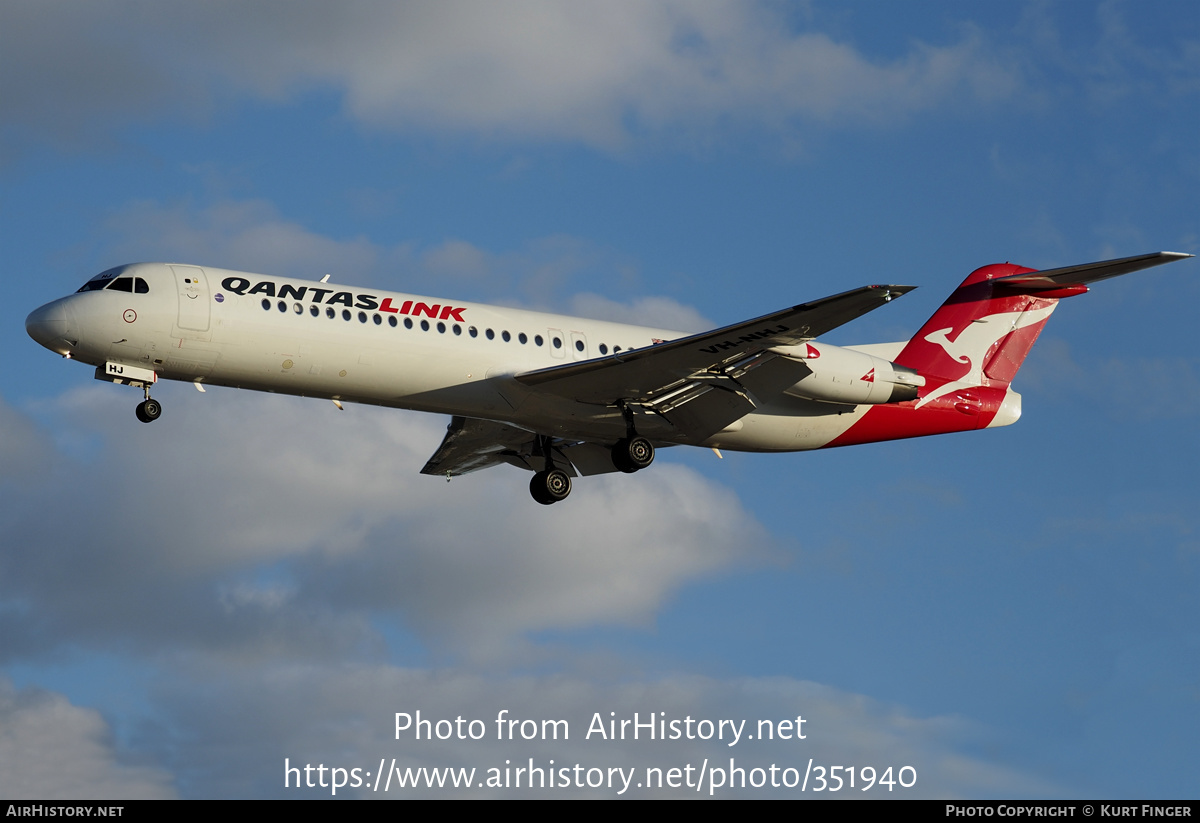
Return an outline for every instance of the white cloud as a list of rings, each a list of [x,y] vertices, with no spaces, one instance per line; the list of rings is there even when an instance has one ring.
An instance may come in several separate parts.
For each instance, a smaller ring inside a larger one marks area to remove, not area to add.
[[[402,412],[351,406],[343,413],[324,403],[214,389],[202,397],[183,387],[159,387],[167,413],[151,427],[136,422],[130,412],[135,392],[95,385],[60,400],[55,424],[99,441],[90,461],[51,456],[48,476],[5,498],[0,513],[8,547],[0,571],[0,601],[33,605],[29,612],[5,614],[6,654],[26,661],[65,648],[125,651],[158,662],[150,724],[138,737],[138,750],[175,770],[185,795],[283,796],[283,761],[369,768],[395,756],[401,765],[502,767],[505,759],[644,769],[736,762],[744,766],[856,763],[915,767],[920,777],[915,795],[965,795],[1048,791],[1029,777],[962,753],[971,729],[953,718],[921,718],[822,686],[788,679],[727,681],[676,675],[630,678],[631,661],[559,654],[553,665],[592,673],[529,676],[399,668],[372,662],[387,656],[376,623],[398,618],[434,647],[491,673],[556,659],[551,645],[529,643],[532,632],[650,622],[672,592],[692,580],[735,564],[760,563],[772,541],[727,490],[667,462],[640,475],[586,479],[568,502],[546,510],[526,498],[522,473],[500,469],[447,483],[415,473],[441,436],[441,421]],[[0,696],[0,786],[25,796],[145,796],[171,793],[163,771],[119,766],[100,716],[55,696],[9,691]],[[603,743],[581,739],[594,712],[630,717],[635,711],[721,720],[809,718],[810,740],[728,746],[700,741]],[[421,710],[425,716],[493,719],[505,707],[516,717],[569,719],[574,736],[564,744],[421,743],[394,740],[394,712]],[[63,478],[86,493],[58,506]]]
[[[603,282],[620,290],[638,282],[637,267],[617,254],[580,238],[557,234],[534,239],[513,250],[489,250],[457,237],[428,247],[408,240],[387,247],[362,236],[340,239],[323,236],[283,216],[271,203],[261,200],[220,200],[200,209],[184,203],[135,202],[117,210],[106,222],[108,244],[103,257],[110,262],[162,260],[313,279],[332,272],[334,282],[373,281],[392,289],[426,292],[471,290],[470,298],[551,311],[559,310],[587,317],[695,332],[714,326],[691,307],[664,296],[638,297],[626,304],[592,293],[567,296],[577,284]]]
[[[164,204],[152,201],[135,202],[120,209],[105,222],[112,238],[111,258],[124,262],[158,260],[273,273],[318,279],[326,273],[360,274],[376,269],[382,260],[399,251],[383,249],[362,236],[341,240],[324,237],[284,218],[272,204],[261,200],[221,200],[199,210],[180,203]]]
[[[209,110],[219,89],[279,101],[313,89],[336,89],[352,117],[383,128],[409,132],[445,130],[523,138],[577,141],[596,146],[618,147],[637,134],[687,133],[721,126],[787,128],[796,121],[885,123],[957,99],[984,99],[1012,95],[1017,83],[1014,72],[974,30],[945,47],[917,42],[900,58],[881,62],[824,33],[802,29],[771,5],[676,2],[549,2],[537,0],[496,4],[464,0],[432,4],[216,3],[189,6],[122,3],[5,4],[6,41],[0,75],[11,79],[0,116],[17,127],[79,140],[78,123],[117,117],[143,119]]]
[[[526,649],[524,637],[539,630],[647,622],[680,585],[735,563],[759,563],[771,541],[730,492],[667,460],[645,474],[581,479],[571,500],[547,510],[528,498],[526,474],[505,466],[448,483],[417,473],[443,436],[445,419],[353,405],[343,412],[324,402],[211,389],[205,396],[180,387],[160,387],[164,418],[148,427],[133,419],[136,393],[98,385],[74,392],[61,402],[57,425],[100,442],[94,460],[84,463],[57,456],[44,482],[29,484],[0,503],[0,516],[12,549],[2,562],[0,598],[39,603],[38,620],[22,622],[9,613],[7,628],[26,646],[52,642],[54,636],[129,637],[151,647],[180,640],[219,648],[266,643],[307,655],[348,642],[369,648],[377,640],[367,625],[371,613],[392,614],[450,651],[475,659],[497,659]],[[73,488],[103,491],[78,496],[69,508],[56,506],[66,476]],[[61,513],[52,523],[35,514],[54,508]]]
[[[51,455],[47,475],[2,498],[0,513],[7,549],[0,561],[0,602],[29,607],[0,613],[7,658],[29,662],[64,649],[121,650],[133,659],[159,661],[137,746],[140,756],[171,767],[182,794],[212,797],[283,796],[284,761],[375,769],[382,757],[404,766],[503,768],[504,760],[637,769],[725,764],[757,767],[849,764],[916,768],[918,784],[906,797],[1062,793],[1024,774],[966,753],[981,732],[954,718],[926,718],[819,685],[790,679],[721,679],[636,673],[637,661],[558,649],[535,633],[649,622],[679,587],[730,566],[769,562],[772,540],[728,490],[668,461],[640,475],[584,479],[568,502],[546,509],[527,499],[523,473],[500,468],[447,483],[415,473],[441,436],[442,420],[397,411],[351,406],[341,413],[327,403],[214,389],[205,394],[163,385],[164,418],[147,427],[130,413],[136,392],[90,385],[40,410],[95,445],[90,460]],[[9,795],[125,797],[171,793],[171,779],[160,770],[120,766],[97,712],[73,707],[57,695],[0,692],[0,785]],[[626,717],[660,711],[673,718],[746,720],[808,718],[807,741],[716,743],[696,740],[603,742],[582,739],[593,715]],[[564,743],[396,741],[393,714],[419,710],[427,717],[493,719],[502,708],[518,718],[568,719],[573,737]],[[406,669],[377,662],[389,656],[379,625],[398,620],[460,669]],[[527,677],[511,673],[532,665],[565,672]],[[70,506],[58,505],[67,478],[76,494]],[[634,793],[681,797],[677,789]]]
[[[710,321],[693,308],[679,303],[669,297],[653,296],[636,298],[627,305],[596,294],[585,293],[573,296],[569,309],[571,313],[592,318],[688,332],[698,332],[717,327],[716,323]]]
[[[48,437],[34,425],[28,417],[12,407],[0,396],[0,432],[4,433],[0,440],[0,482],[25,483],[31,478],[42,474],[53,449]]]
[[[6,678],[0,677],[0,797],[46,800],[79,799],[170,799],[176,796],[171,775],[156,767],[127,765],[121,762],[111,740],[111,732],[98,711],[73,706],[61,695],[34,689],[17,691]]]
[[[422,262],[428,269],[453,276],[477,276],[485,273],[489,267],[488,257],[484,252],[468,242],[460,240],[448,240],[443,243],[422,253]]]

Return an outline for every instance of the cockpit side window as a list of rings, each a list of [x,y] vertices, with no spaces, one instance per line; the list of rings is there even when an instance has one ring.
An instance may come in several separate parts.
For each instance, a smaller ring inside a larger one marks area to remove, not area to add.
[[[108,287],[109,290],[128,292],[132,293],[134,284],[132,277],[121,277],[112,281]]]
[[[149,289],[148,284],[143,278],[137,277],[135,280],[135,293],[141,294],[148,293]]]

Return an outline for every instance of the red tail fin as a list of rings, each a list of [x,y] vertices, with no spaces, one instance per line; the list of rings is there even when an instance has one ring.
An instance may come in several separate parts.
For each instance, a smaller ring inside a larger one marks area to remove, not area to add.
[[[1045,270],[1034,270],[1010,264],[989,265],[973,271],[904,348],[894,363],[915,369],[927,380],[916,401],[874,406],[828,445],[838,446],[1011,424],[1020,416],[1020,397],[1008,387],[1059,299],[1087,292],[1087,284],[1192,256],[1184,253],[1159,252],[1138,256]]]
[[[949,391],[970,386],[1007,388],[1058,302],[1059,297],[1086,291],[1086,287],[1031,291],[996,279],[1035,271],[1010,264],[984,266],[972,272],[908,343],[894,362],[916,369],[928,380],[917,406],[924,405]]]
[[[1060,298],[1087,291],[1086,286],[1076,285],[1037,290],[1022,283],[1001,283],[999,279],[1035,271],[1011,264],[996,264],[977,269],[956,289],[895,358],[896,364],[915,369],[927,380],[916,401],[876,407],[829,445],[835,446],[969,430],[1014,422],[1020,416],[1020,397],[1008,387]]]

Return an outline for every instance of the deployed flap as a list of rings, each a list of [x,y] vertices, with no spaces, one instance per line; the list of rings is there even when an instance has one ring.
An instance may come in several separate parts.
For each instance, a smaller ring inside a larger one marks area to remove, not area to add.
[[[1075,285],[1083,285],[1194,256],[1189,254],[1172,252],[1160,252],[1137,256],[1007,276],[993,280],[994,284],[1019,287],[1032,290],[1055,289]]]
[[[608,405],[622,402],[660,400],[671,393],[688,391],[688,384],[696,379],[707,382],[706,387],[742,391],[742,385],[736,382],[740,376],[774,358],[761,356],[773,347],[790,346],[809,340],[865,314],[916,287],[894,286],[870,286],[796,306],[726,327],[596,359],[518,374],[515,379],[524,385],[580,402]]]
[[[503,464],[507,464],[532,471],[544,469],[544,457],[537,452],[534,433],[511,425],[487,420],[453,416],[442,444],[420,472],[429,475],[456,476]],[[595,474],[616,470],[606,448],[596,446],[605,459],[598,462],[595,455],[589,449],[593,444],[556,440],[551,448],[555,465],[573,476],[577,474]]]
[[[528,454],[528,447],[534,438],[532,433],[507,424],[484,420],[455,416],[451,421],[442,444],[421,470],[421,474],[442,475],[460,475],[497,465],[517,461],[517,465],[527,465],[522,452]]]

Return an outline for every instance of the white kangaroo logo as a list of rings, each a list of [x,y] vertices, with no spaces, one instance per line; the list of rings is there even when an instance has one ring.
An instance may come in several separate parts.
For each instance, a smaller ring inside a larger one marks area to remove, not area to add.
[[[953,328],[940,329],[925,335],[924,340],[940,347],[957,363],[968,365],[968,371],[959,378],[946,383],[925,395],[916,403],[918,408],[942,396],[961,389],[981,385],[983,381],[982,360],[991,347],[1007,334],[1045,320],[1053,311],[1057,304],[1052,304],[1043,308],[1025,311],[1003,312],[974,319],[959,332],[953,342],[948,337]]]
[[[954,350],[963,351],[955,343],[949,340],[948,334],[954,330],[952,326],[948,328],[941,329],[926,335],[924,339],[928,342],[938,345],[943,348],[947,355],[957,362],[964,364],[968,364],[971,362],[970,357],[965,354],[956,354]]]

